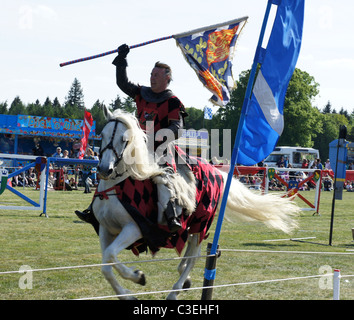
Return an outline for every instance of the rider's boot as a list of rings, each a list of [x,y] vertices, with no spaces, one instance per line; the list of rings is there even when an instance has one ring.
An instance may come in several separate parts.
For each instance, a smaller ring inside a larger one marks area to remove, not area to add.
[[[99,234],[99,223],[94,214],[92,207],[92,203],[91,203],[88,208],[82,211],[83,212],[76,210],[75,213],[82,221],[92,224],[98,236]]]

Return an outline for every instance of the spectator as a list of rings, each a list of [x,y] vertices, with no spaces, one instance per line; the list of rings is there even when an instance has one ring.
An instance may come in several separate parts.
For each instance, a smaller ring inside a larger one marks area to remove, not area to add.
[[[54,188],[54,186],[56,182],[56,178],[53,173],[53,167],[51,163],[49,166],[50,171],[49,169],[48,185],[48,188]]]
[[[33,151],[33,155],[39,156],[43,156],[44,154],[43,148],[41,146],[38,142],[35,145],[35,146],[32,151]]]
[[[28,169],[26,177],[28,185],[28,186],[33,187],[37,184],[35,182],[36,178],[36,174],[33,169],[34,168],[29,168],[29,171]]]
[[[261,189],[261,185],[262,181],[259,177],[256,177],[256,182],[255,180],[254,188],[255,190],[259,190]]]
[[[286,167],[285,164],[285,160],[283,154],[277,162],[276,165],[279,167]]]
[[[304,169],[308,168],[309,163],[307,159],[303,159],[302,166],[302,168],[306,168]]]
[[[317,159],[314,160],[309,162],[309,166],[308,167],[309,169],[313,169],[317,168]]]
[[[289,180],[296,180],[296,171],[289,171],[288,176],[289,174]],[[291,164],[289,162],[288,167],[289,168],[293,168]]]
[[[316,162],[316,166],[315,167],[320,170],[324,169],[323,168],[323,166],[321,162],[321,159],[318,158]]]
[[[56,149],[56,152],[51,156],[54,157],[58,157],[62,158],[63,156],[61,147],[58,146]]]
[[[269,190],[276,191],[284,191],[284,186],[274,178],[270,181],[269,182]]]
[[[84,184],[85,188],[84,194],[85,193],[91,193],[90,186],[90,177],[92,173],[92,165],[83,165],[82,172],[82,180]],[[84,159],[89,160],[94,160],[94,154],[92,149],[88,148],[84,157]]]
[[[63,153],[63,158],[69,158],[69,151],[68,150],[64,150]]]
[[[330,161],[331,160],[327,159],[325,165],[325,169],[327,170],[331,170],[331,166]]]
[[[72,176],[69,181],[69,184],[72,189],[76,189],[77,191],[77,185],[74,178]]]
[[[327,177],[324,178],[323,185],[324,187],[324,191],[330,191],[334,188],[332,188],[332,183],[333,185],[331,178],[327,176]]]
[[[19,174],[18,175],[13,177],[12,184],[14,186],[27,186],[28,184],[28,182],[25,174],[23,172]],[[17,168],[19,169],[23,168],[21,167]]]

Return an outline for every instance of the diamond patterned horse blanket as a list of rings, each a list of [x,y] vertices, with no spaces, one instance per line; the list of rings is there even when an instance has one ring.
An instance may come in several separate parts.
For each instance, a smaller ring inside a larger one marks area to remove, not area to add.
[[[215,214],[223,189],[223,179],[221,173],[213,166],[201,158],[193,157],[193,161],[189,161],[189,166],[192,169],[196,179],[196,209],[194,213],[188,216],[182,213],[180,220],[182,227],[177,233],[173,234],[170,233],[167,226],[158,224],[157,210],[157,186],[150,180],[139,181],[128,178],[108,190],[98,192],[97,189],[94,197],[99,197],[101,200],[108,199],[107,192],[114,189],[119,200],[137,224],[142,232],[143,238],[138,241],[128,248],[132,250],[136,255],[149,249],[154,255],[161,247],[170,248],[175,248],[180,256],[188,238],[188,234],[198,234],[200,242],[208,237],[207,233],[213,221]]]

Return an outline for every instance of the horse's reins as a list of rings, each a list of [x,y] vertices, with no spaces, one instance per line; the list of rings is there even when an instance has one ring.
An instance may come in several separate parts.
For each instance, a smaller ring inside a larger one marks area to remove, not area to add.
[[[115,122],[115,124],[110,141],[104,148],[100,150],[99,159],[101,160],[103,153],[107,150],[112,150],[117,160],[115,162],[114,166],[116,167],[122,158],[123,156],[124,151],[128,142],[129,141],[124,141],[124,145],[120,154],[118,154],[116,150],[113,147],[113,143],[115,135],[117,130],[118,124],[120,121],[116,119],[112,119],[107,122]],[[120,193],[118,185],[116,185],[112,187],[103,191],[99,191],[96,189],[94,196],[94,198],[99,197],[100,199],[101,200],[106,199],[110,196],[119,196]],[[116,173],[116,178],[124,175],[126,171],[121,174]],[[107,194],[107,192],[112,191],[113,190],[116,192],[112,194]]]
[[[115,125],[113,131],[112,136],[109,143],[101,150],[100,151],[99,159],[101,160],[103,153],[107,150],[112,150],[117,160],[115,162],[114,166],[116,167],[122,158],[123,156],[124,151],[128,142],[129,141],[124,141],[124,146],[122,149],[121,153],[119,155],[117,152],[113,147],[113,143],[117,128],[120,121],[116,119],[113,119],[108,121],[109,122],[115,122]]]
[[[116,185],[112,187],[103,191],[99,191],[96,189],[94,196],[94,198],[99,197],[101,201],[102,200],[104,199],[108,200],[108,197],[111,196],[115,196],[120,197],[118,196],[122,193],[121,192],[118,185]],[[112,194],[107,194],[107,192],[111,191],[113,190],[116,192]]]

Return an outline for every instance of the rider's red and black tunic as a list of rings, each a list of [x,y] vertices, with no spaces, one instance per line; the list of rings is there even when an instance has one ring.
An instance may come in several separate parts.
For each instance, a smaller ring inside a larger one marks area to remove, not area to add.
[[[154,133],[161,129],[168,128],[172,120],[178,121],[180,118],[180,114],[184,112],[184,108],[181,102],[176,96],[172,96],[166,100],[158,103],[145,100],[141,94],[138,94],[135,99],[137,107],[137,116],[141,127],[145,132],[146,128],[146,121],[154,121]]]
[[[184,128],[184,119],[187,115],[184,106],[180,100],[168,89],[158,93],[153,92],[150,87],[140,86],[130,82],[127,77],[126,69],[128,63],[118,55],[113,62],[116,67],[116,78],[117,84],[121,90],[135,100],[137,108],[137,116],[140,126],[148,134],[154,133],[153,141],[154,151],[155,153],[158,147],[167,141],[167,137],[164,136],[162,141],[156,139],[155,134],[161,129],[170,129],[173,133],[173,138],[178,140],[179,129]],[[169,142],[160,150],[156,154],[157,159],[162,159],[161,164],[166,164],[172,167],[176,170],[176,162],[175,158],[179,152],[178,148]],[[148,121],[154,122],[148,125]],[[168,138],[171,139],[171,134]]]
[[[158,93],[153,92],[150,87],[141,86],[133,83],[128,80],[126,71],[127,65],[126,60],[119,57],[119,55],[114,59],[113,63],[116,67],[116,78],[117,84],[122,91],[135,100],[137,107],[137,117],[143,130],[146,130],[146,121],[154,121],[154,133],[161,129],[170,129],[174,134],[175,138],[178,138],[178,129],[182,129],[184,125],[184,119],[187,115],[184,107],[181,101],[174,95],[172,91],[168,89]],[[155,145],[155,150],[158,145],[163,142],[157,142]]]

